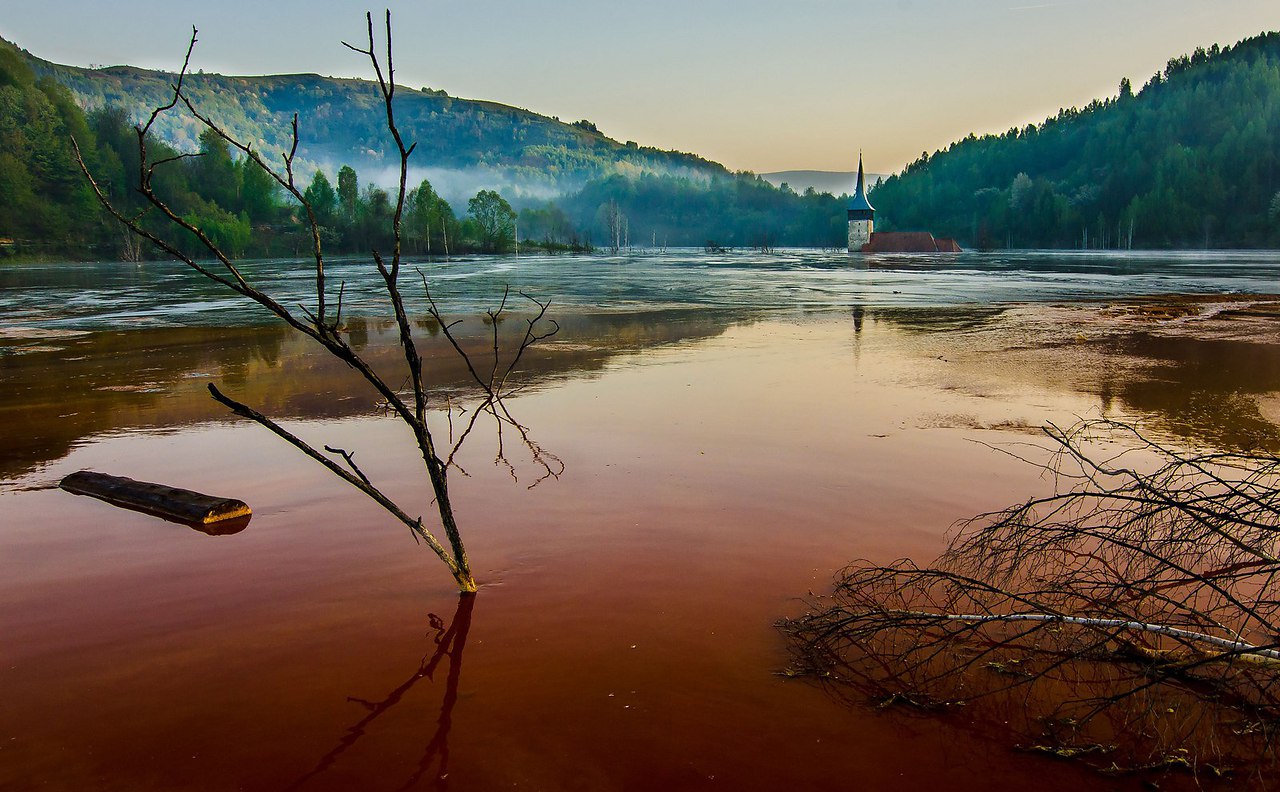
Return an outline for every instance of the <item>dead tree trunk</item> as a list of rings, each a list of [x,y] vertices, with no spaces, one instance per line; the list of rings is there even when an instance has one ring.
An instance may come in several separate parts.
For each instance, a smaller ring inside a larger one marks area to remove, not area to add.
[[[447,321],[431,295],[425,275],[416,271],[429,304],[428,312],[472,375],[477,403],[472,405],[466,431],[441,445],[427,420],[433,399],[402,290],[402,219],[405,207],[408,160],[416,145],[405,143],[395,120],[391,16],[388,10],[385,21],[385,63],[376,50],[372,14],[366,14],[367,44],[362,47],[343,45],[368,59],[381,95],[386,128],[400,157],[391,251],[371,250],[372,262],[390,300],[403,356],[403,368],[391,378],[378,373],[351,344],[342,323],[343,283],[333,296],[327,276],[319,225],[310,202],[295,181],[293,166],[299,143],[297,115],[292,120],[292,147],[282,155],[282,170],[269,166],[252,144],[239,141],[195,106],[184,86],[197,36],[194,28],[182,69],[176,79],[170,100],[136,128],[140,158],[137,191],[175,232],[192,236],[213,263],[184,254],[174,242],[120,212],[97,186],[76,146],[78,161],[102,205],[134,234],[206,278],[253,301],[357,372],[370,386],[382,404],[410,430],[425,466],[443,540],[421,519],[400,506],[375,485],[356,463],[354,451],[326,446],[320,450],[292,434],[265,415],[210,386],[212,396],[236,414],[260,424],[381,505],[442,560],[462,593],[474,593],[477,586],[456,520],[448,486],[448,475],[459,449],[481,417],[492,418],[499,437],[498,461],[510,466],[502,450],[502,430],[513,429],[527,448],[542,480],[558,475],[562,467],[558,459],[537,446],[503,403],[513,374],[528,348],[558,332],[558,324],[545,318],[549,304],[528,297],[533,307],[524,336],[504,367],[497,333],[498,319],[508,310],[506,293],[497,309],[488,313],[494,329],[492,366],[476,366],[451,332],[459,321]],[[158,118],[181,107],[235,149],[254,166],[262,169],[302,207],[310,234],[310,258],[314,276],[314,303],[291,309],[251,282],[227,254],[199,227],[173,210],[154,189],[156,171],[194,155],[186,154],[154,161],[148,156],[148,137]],[[439,405],[449,413],[451,427],[453,406],[443,399]]]

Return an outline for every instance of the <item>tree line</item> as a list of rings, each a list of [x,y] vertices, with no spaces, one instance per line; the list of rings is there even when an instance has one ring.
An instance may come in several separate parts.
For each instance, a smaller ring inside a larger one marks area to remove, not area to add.
[[[841,204],[832,195],[777,189],[750,173],[733,173],[697,157],[609,141],[593,123],[584,120],[564,127],[587,142],[573,148],[560,139],[526,139],[519,165],[552,181],[567,174],[589,175],[576,189],[551,200],[505,197],[484,189],[456,210],[425,180],[408,193],[403,243],[410,254],[435,256],[464,252],[509,252],[519,245],[557,251],[649,246],[838,246],[844,237]],[[138,158],[135,119],[124,107],[131,84],[152,99],[158,88],[127,69],[105,69],[84,85],[106,91],[87,114],[63,82],[76,76],[6,44],[0,47],[0,255],[133,259],[150,254],[103,215],[76,164],[71,142],[73,137],[108,198],[132,212],[146,211],[136,193]],[[175,124],[177,138],[148,138],[157,192],[182,216],[191,220],[230,254],[241,257],[291,255],[307,246],[309,233],[298,206],[257,168],[249,167],[216,134]],[[325,248],[335,253],[357,253],[388,244],[394,205],[385,189],[375,183],[362,183],[354,167],[346,164],[335,173],[316,170],[306,192],[317,212]],[[252,97],[232,101],[235,90],[273,91],[312,98],[314,106],[301,117],[306,128],[351,125],[353,113],[376,117],[354,83],[302,76],[237,87],[233,78],[196,76],[193,91],[230,113],[233,132],[249,121],[241,117]],[[431,118],[457,110],[478,125],[480,112],[497,113],[502,107],[462,102],[460,107],[432,106]],[[455,162],[458,154],[440,150],[445,141],[432,138],[416,154],[435,164]],[[421,114],[417,104],[450,100],[440,91],[413,92],[412,114]],[[269,150],[281,142],[255,126],[247,135]],[[676,167],[660,172],[641,165],[660,154]],[[195,251],[195,239],[174,239],[183,251]]]
[[[616,172],[673,172],[725,173],[723,166],[686,152],[668,151],[611,139],[589,120],[570,123],[499,103],[453,97],[443,90],[397,86],[396,101],[403,131],[418,144],[414,158],[440,167],[496,169],[512,182],[547,189],[570,179],[578,182]],[[384,169],[394,162],[395,152],[385,137],[377,110],[381,101],[376,84],[367,80],[326,78],[316,74],[236,76],[199,72],[185,76],[184,94],[208,117],[217,119],[236,139],[256,141],[256,147],[273,161],[291,145],[290,120],[295,113],[305,122],[304,135],[295,158],[295,169],[301,173],[345,163],[362,170]],[[49,76],[70,88],[78,103],[85,108],[120,106],[138,120],[168,100],[174,74],[125,66],[88,69],[49,63],[0,39],[0,49],[14,50],[37,77]],[[202,126],[186,113],[160,117],[152,128],[158,138],[182,150],[195,149]]]
[[[139,157],[136,130],[123,109],[109,106],[85,114],[66,88],[49,76],[37,78],[15,50],[0,47],[0,254],[136,259],[147,254],[135,238],[102,211],[75,159],[73,145],[77,145],[104,194],[127,213],[140,215],[143,228],[169,234],[166,224],[148,215],[147,206],[136,192]],[[217,245],[236,257],[290,255],[309,245],[309,234],[297,203],[287,199],[276,183],[244,158],[233,157],[229,144],[210,129],[199,134],[197,152],[183,153],[155,138],[147,142],[157,192],[171,208],[205,232]],[[506,252],[516,243],[517,215],[508,202],[494,190],[481,190],[469,203],[461,219],[425,180],[409,193],[404,222],[404,244],[413,253]],[[354,168],[341,168],[335,185],[318,169],[305,193],[315,208],[326,248],[336,253],[366,251],[391,244],[394,205],[387,191],[372,183],[361,187]],[[183,252],[198,253],[198,240],[178,236],[172,241]]]
[[[775,188],[752,174],[676,175],[644,173],[593,178],[577,191],[551,201],[526,199],[514,205],[495,190],[480,190],[459,212],[425,180],[409,191],[403,221],[403,244],[409,254],[433,256],[472,252],[505,253],[519,247],[581,252],[595,247],[719,245],[765,248],[781,245],[836,246],[844,236],[839,200],[830,195]],[[0,47],[0,255],[57,256],[135,260],[150,253],[102,213],[76,163],[72,144],[74,138],[103,192],[120,208],[139,215],[144,228],[173,233],[153,217],[136,191],[139,158],[135,128],[125,109],[110,105],[85,114],[67,88],[48,76],[37,78],[18,51]],[[171,208],[205,232],[221,248],[237,258],[294,255],[309,245],[309,231],[299,206],[259,169],[234,153],[223,139],[207,128],[197,136],[194,151],[185,152],[149,136],[147,143],[157,192]],[[364,252],[391,244],[394,203],[387,191],[375,183],[362,183],[354,167],[342,166],[333,178],[317,169],[304,192],[314,209],[325,249],[338,254]],[[172,239],[182,252],[197,253],[199,243],[193,237]]]
[[[879,230],[929,230],[977,248],[1263,247],[1280,242],[1280,34],[1270,33],[1224,48],[1216,46],[1173,59],[1138,91],[1124,79],[1117,95],[1005,134],[969,137],[911,164],[873,189]],[[406,249],[416,255],[512,251],[517,245],[555,250],[683,246],[770,248],[781,246],[841,247],[846,233],[842,202],[831,194],[776,188],[752,174],[710,170],[663,174],[636,168],[625,173],[601,173],[553,201],[504,196],[484,189],[456,211],[426,180],[411,191],[404,219]],[[38,77],[21,51],[0,46],[0,254],[137,258],[143,251],[103,217],[75,163],[70,141],[74,137],[109,197],[138,212],[144,208],[131,191],[137,168],[136,136],[128,112],[110,104],[85,114],[70,91],[49,75]],[[160,165],[156,189],[234,256],[292,255],[308,243],[299,207],[206,130],[185,153],[158,140],[148,141]],[[362,252],[387,243],[394,206],[384,188],[361,180],[349,164],[332,176],[317,169],[307,191],[319,211],[324,244],[334,253]],[[598,137],[590,122],[579,122],[573,132]]]
[[[930,230],[982,249],[1013,247],[1078,248],[1262,247],[1280,245],[1280,33],[1268,33],[1225,48],[1216,46],[1172,59],[1136,93],[1128,78],[1121,82],[1117,96],[1061,111],[1043,123],[984,137],[970,136],[932,155],[926,154],[872,190],[882,230]]]

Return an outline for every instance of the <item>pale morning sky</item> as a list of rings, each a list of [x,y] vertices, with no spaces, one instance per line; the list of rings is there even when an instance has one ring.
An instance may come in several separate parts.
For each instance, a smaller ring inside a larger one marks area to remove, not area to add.
[[[999,132],[1115,92],[1120,78],[1129,75],[1137,88],[1170,57],[1215,42],[1226,44],[1280,26],[1277,0],[653,0],[625,3],[608,0],[420,0],[390,3],[395,22],[397,82],[444,89],[453,95],[501,101],[567,120],[591,119],[610,137],[697,153],[735,168],[763,172],[788,169],[850,170],[861,147],[871,172],[888,172],[971,132]],[[369,76],[364,62],[338,43],[363,41],[365,5],[341,0],[21,0],[0,0],[0,35],[49,60],[77,65],[129,64],[170,70],[179,65],[192,24],[201,30],[193,66],[229,74],[309,72],[338,76]]]

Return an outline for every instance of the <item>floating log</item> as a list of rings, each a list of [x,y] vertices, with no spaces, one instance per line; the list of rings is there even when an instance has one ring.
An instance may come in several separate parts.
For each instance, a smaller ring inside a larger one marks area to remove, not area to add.
[[[251,515],[251,510],[243,501],[206,495],[188,490],[89,471],[80,471],[67,476],[59,483],[62,489],[78,495],[87,495],[126,509],[147,513],[170,521],[188,525],[211,534],[233,533],[243,529]]]

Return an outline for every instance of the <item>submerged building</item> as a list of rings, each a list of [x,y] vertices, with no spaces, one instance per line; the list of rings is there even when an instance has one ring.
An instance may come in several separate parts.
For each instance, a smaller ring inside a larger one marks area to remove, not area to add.
[[[863,161],[860,152],[856,187],[848,205],[848,252],[855,253],[958,253],[963,251],[955,240],[948,238],[935,238],[930,232],[876,232],[874,228],[875,209],[869,202],[866,191]]]
[[[874,232],[874,221],[875,209],[867,199],[862,155],[859,152],[859,160],[856,187],[855,192],[848,205],[848,252],[862,252],[863,247],[870,243]]]

